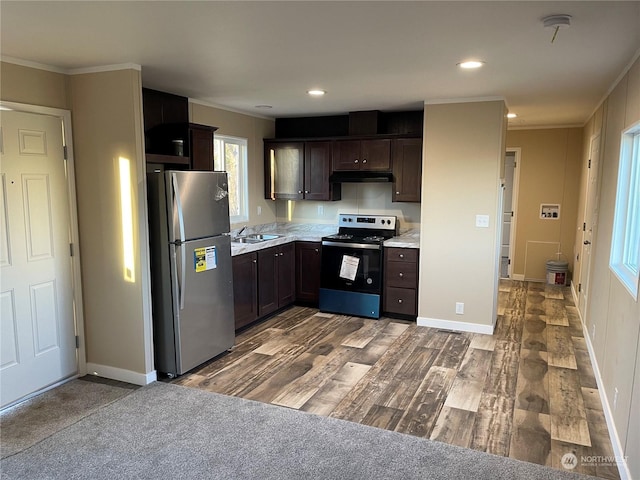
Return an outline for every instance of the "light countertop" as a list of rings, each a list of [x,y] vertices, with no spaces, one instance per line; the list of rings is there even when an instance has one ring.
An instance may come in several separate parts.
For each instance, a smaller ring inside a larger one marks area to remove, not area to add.
[[[231,242],[231,250],[232,256],[248,253],[296,241],[303,241],[320,242],[322,237],[336,233],[338,228],[334,225],[314,224],[299,224],[275,223],[249,227],[242,234],[266,233],[280,235],[281,237],[271,240],[254,243],[239,243]],[[413,229],[384,242],[384,247],[409,248],[419,248],[419,230]],[[239,229],[231,231],[232,237],[237,235]]]

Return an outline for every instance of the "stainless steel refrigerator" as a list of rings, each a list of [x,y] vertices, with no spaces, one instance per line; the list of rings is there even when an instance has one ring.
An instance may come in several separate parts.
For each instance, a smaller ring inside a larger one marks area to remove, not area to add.
[[[234,318],[227,174],[222,172],[166,171],[148,173],[148,205],[150,236],[155,364],[156,370],[171,377],[182,374],[224,352],[233,346],[235,337]]]

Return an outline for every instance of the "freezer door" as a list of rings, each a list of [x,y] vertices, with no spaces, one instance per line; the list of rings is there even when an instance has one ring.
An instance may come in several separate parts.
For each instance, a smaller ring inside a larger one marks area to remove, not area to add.
[[[229,232],[230,228],[228,197],[228,184],[226,172],[174,171],[166,171],[165,180],[170,242],[183,241],[213,236]]]
[[[176,343],[177,374],[182,374],[232,347],[235,339],[230,240],[230,236],[219,236],[187,242],[180,245],[172,245],[175,275],[174,290],[174,327]]]

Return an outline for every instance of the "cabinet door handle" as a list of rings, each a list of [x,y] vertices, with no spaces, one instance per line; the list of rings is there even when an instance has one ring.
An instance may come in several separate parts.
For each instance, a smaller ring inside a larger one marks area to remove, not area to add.
[[[402,272],[400,272],[399,275],[400,279],[401,278],[404,276]]]
[[[401,193],[398,191],[396,191],[396,195],[399,195]]]
[[[257,260],[253,259],[255,260],[252,260],[252,263],[255,263],[253,264],[257,263]]]
[[[315,248],[315,252],[318,253],[319,251],[319,249],[317,248]]]
[[[402,304],[403,302],[402,298],[401,300],[400,298],[398,301],[399,304]]]
[[[301,190],[299,190],[298,193],[301,194],[304,192]]]
[[[402,258],[400,259],[404,258],[404,254],[399,254],[399,258]]]
[[[274,257],[278,257],[278,253],[276,253],[275,252]]]
[[[356,159],[355,158],[354,163],[358,163],[359,161],[360,160]]]
[[[278,255],[283,256],[284,254],[282,252]]]
[[[365,158],[362,163],[365,164],[363,163],[367,163],[367,161]]]
[[[308,191],[303,192],[306,194],[307,194],[311,193]]]

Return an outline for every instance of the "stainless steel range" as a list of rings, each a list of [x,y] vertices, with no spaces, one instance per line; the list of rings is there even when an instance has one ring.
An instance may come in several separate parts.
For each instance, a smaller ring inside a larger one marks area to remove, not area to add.
[[[322,238],[321,283],[319,302],[319,309],[324,312],[346,314],[374,318],[380,318],[383,274],[383,242],[397,234],[397,218],[393,216],[340,214],[338,219],[339,233]]]

